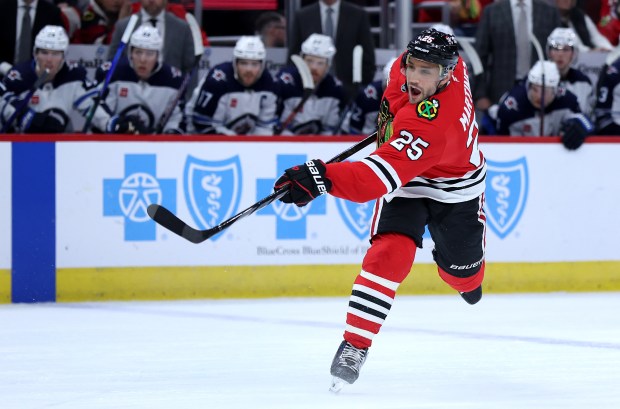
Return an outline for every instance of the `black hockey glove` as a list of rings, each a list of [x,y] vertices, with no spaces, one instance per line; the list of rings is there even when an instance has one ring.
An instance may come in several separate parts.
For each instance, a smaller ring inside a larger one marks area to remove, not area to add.
[[[317,160],[311,160],[303,164],[285,170],[285,173],[275,182],[274,191],[289,186],[288,192],[282,197],[279,200],[285,203],[293,203],[299,207],[305,206],[311,201],[321,195],[329,192],[332,187],[332,183],[329,179],[325,177],[326,169],[324,162]]]
[[[593,132],[594,128],[593,124],[591,122],[583,113],[570,115],[563,123],[560,131],[560,135],[562,138],[562,142],[565,147],[570,150],[576,150],[582,145],[586,137]]]
[[[147,128],[147,126],[143,123],[139,117],[135,116],[128,116],[124,117],[114,116],[108,121],[106,128],[106,133],[125,134],[146,134],[150,133]]]
[[[60,121],[60,119],[48,112],[36,112],[29,108],[19,119],[18,126],[19,131],[26,133],[63,133],[67,125]]]

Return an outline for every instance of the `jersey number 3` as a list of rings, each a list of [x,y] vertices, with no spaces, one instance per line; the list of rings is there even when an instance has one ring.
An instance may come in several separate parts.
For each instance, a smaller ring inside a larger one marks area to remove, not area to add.
[[[410,133],[404,130],[401,130],[400,137],[393,140],[390,144],[392,146],[399,151],[402,151],[406,146],[407,148],[406,153],[411,160],[416,160],[420,158],[424,152],[423,149],[428,147],[430,144],[419,137],[414,141],[414,136]]]

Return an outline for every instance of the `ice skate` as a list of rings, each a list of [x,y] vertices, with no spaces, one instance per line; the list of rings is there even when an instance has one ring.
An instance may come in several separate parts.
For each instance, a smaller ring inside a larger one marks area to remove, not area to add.
[[[476,304],[481,299],[482,295],[482,289],[480,285],[479,287],[471,291],[467,292],[460,292],[461,297],[468,303],[472,305]]]
[[[368,354],[368,348],[358,349],[346,341],[342,341],[333,359],[330,372],[333,377],[330,390],[335,393],[339,392],[345,384],[351,384],[355,382],[359,376],[359,372]]]

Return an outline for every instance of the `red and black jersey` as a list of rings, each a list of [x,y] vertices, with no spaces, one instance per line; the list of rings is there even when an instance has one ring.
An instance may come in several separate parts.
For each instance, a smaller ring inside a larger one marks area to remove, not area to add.
[[[111,39],[114,29],[114,22],[111,22],[103,9],[93,0],[91,0],[90,3],[82,15],[81,22],[81,27],[74,32],[71,42],[75,44],[110,44]]]
[[[460,58],[451,76],[450,82],[442,91],[415,105],[409,102],[404,77],[397,62],[393,65],[382,103],[387,111],[380,111],[380,132],[385,132],[389,139],[362,161],[328,164],[326,176],[333,182],[332,195],[356,202],[365,202],[388,194],[387,200],[394,196],[416,198],[424,197],[447,203],[463,202],[479,196],[485,191],[486,166],[484,157],[478,148],[478,129],[466,65]],[[382,124],[382,115],[394,117]]]

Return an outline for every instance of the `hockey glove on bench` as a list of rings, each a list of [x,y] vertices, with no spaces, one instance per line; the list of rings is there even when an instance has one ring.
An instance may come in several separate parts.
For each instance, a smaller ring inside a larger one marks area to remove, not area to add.
[[[288,192],[282,197],[279,200],[285,203],[293,203],[299,207],[303,207],[311,201],[321,195],[329,192],[332,187],[332,182],[325,177],[326,169],[324,162],[317,160],[311,160],[303,164],[285,170],[285,173],[275,182],[274,191],[289,186]]]
[[[560,131],[560,135],[562,138],[563,145],[569,150],[576,150],[582,145],[588,135],[592,134],[594,127],[590,120],[583,114],[580,113],[569,116],[563,123]]]

